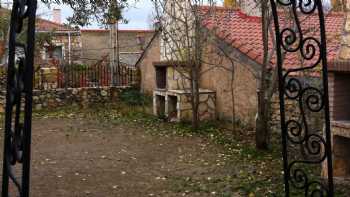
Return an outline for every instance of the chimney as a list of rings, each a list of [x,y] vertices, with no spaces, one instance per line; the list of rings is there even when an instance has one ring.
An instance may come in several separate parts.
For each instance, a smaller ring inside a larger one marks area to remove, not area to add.
[[[242,12],[249,16],[256,16],[261,17],[261,11],[260,4],[255,0],[242,0],[240,1],[240,5]]]
[[[331,0],[332,10],[333,11],[338,11],[336,12],[340,11],[344,11],[345,7],[345,5],[343,5],[344,0]]]
[[[344,5],[345,15],[345,25],[343,29],[343,32],[341,36],[341,46],[339,54],[339,60],[344,61],[349,61],[350,59],[350,0],[345,0],[346,4],[345,2],[346,5]]]
[[[234,8],[239,7],[237,5],[237,1],[235,0],[224,0],[224,7],[227,8]]]
[[[61,24],[61,9],[53,9],[53,22]]]

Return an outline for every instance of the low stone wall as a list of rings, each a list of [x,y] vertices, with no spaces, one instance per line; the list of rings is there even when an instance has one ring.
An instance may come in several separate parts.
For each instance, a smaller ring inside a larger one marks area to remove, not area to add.
[[[118,97],[121,92],[128,87],[102,87],[94,88],[91,87],[87,88],[71,88],[63,89],[41,90],[33,90],[33,110],[49,109],[53,109],[59,107],[70,105],[74,105],[83,107],[87,107],[92,104],[101,103],[109,103],[118,101]],[[0,97],[0,108],[3,112],[5,104],[5,93],[6,92],[2,91]]]
[[[154,91],[153,102],[153,111],[154,115],[162,117],[165,116],[170,122],[191,121],[192,117],[192,108],[190,100],[190,92],[183,90],[167,90],[169,91],[162,90]],[[207,121],[216,119],[216,92],[209,90],[204,89],[200,89],[199,100],[198,113],[199,117],[198,117],[200,121]]]

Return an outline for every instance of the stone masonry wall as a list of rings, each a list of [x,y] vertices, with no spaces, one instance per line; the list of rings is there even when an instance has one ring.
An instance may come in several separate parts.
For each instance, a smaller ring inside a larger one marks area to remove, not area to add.
[[[126,89],[123,87],[101,87],[99,88],[69,88],[65,89],[43,90],[34,90],[33,95],[33,109],[36,110],[49,109],[53,109],[59,107],[70,105],[76,106],[87,107],[92,104],[101,103],[108,103],[117,102],[119,93]],[[0,110],[3,111],[5,104],[5,90],[0,93]]]
[[[280,112],[280,105],[278,93],[275,93],[272,100],[271,111],[271,116],[270,127],[273,133],[274,132],[279,132],[281,131]],[[290,101],[288,103],[288,100],[285,104],[286,108],[286,116],[294,118],[297,118],[297,112],[292,113],[296,108],[297,106]]]
[[[55,33],[52,38],[52,43],[53,45],[58,47],[62,47],[62,51],[63,59],[57,64],[81,64],[82,62],[81,58],[82,56],[82,46],[81,35],[77,32],[73,32],[69,35],[64,33]],[[44,54],[49,52],[45,52],[44,48],[39,52],[41,53],[36,53],[35,60],[35,65],[38,66],[50,67],[51,66],[58,66],[54,63],[53,59],[57,60],[54,58],[49,58],[50,54]]]
[[[83,62],[88,65],[92,65],[96,63],[96,61],[100,59],[104,56],[110,54],[111,50],[110,41],[110,30],[82,30],[82,48]],[[119,44],[120,54],[141,54],[143,51],[145,46],[147,46],[153,36],[155,32],[152,30],[119,30]],[[122,60],[122,62],[126,60]]]
[[[271,120],[269,124],[272,132],[276,132],[279,133],[281,132],[280,111],[280,105],[278,93],[276,92],[273,97],[272,101],[271,110]],[[294,120],[298,121],[301,117],[300,111],[299,109],[299,105],[296,101],[286,100],[285,101],[285,110],[287,119],[286,121],[290,120]],[[316,131],[322,131],[324,125],[323,122],[323,113],[316,113],[308,114],[307,109],[306,111],[306,115],[307,121],[310,127],[308,128],[311,128]]]
[[[200,100],[198,108],[199,118],[200,121],[204,121],[215,120],[216,118],[216,96],[215,91],[214,93],[202,94],[199,95]],[[191,100],[189,95],[181,95],[181,100],[182,104],[180,109],[180,112],[182,120],[186,120],[188,121],[192,119],[192,108],[190,100]]]
[[[137,66],[139,67],[140,71],[140,88],[143,93],[150,95],[152,95],[154,90],[156,89],[156,79],[155,68],[153,64],[155,62],[159,62],[160,60],[160,45],[159,36],[157,36],[153,41],[147,50],[146,50],[142,60],[141,60]]]

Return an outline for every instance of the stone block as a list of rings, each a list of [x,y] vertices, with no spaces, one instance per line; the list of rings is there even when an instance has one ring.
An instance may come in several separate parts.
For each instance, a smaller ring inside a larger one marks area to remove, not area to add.
[[[208,112],[209,111],[208,106],[206,103],[201,103],[200,105],[199,103],[198,109],[199,113],[206,112]]]
[[[35,110],[42,110],[43,107],[42,104],[36,104],[35,106]]]
[[[344,46],[343,45],[339,53],[339,58],[343,60],[347,60],[350,59],[350,47]]]
[[[205,94],[201,94],[199,98],[200,100],[200,102],[205,102],[209,100],[209,95]]]
[[[105,97],[108,96],[108,92],[105,90],[101,90],[101,96]]]
[[[346,34],[342,36],[342,44],[345,46],[350,46],[350,33],[346,33]]]
[[[345,29],[344,27],[345,32],[350,32],[350,16],[348,12],[346,18]]]
[[[214,109],[214,111],[216,107],[216,103],[214,98],[211,98],[209,99],[207,105],[208,103],[208,108],[210,109]]]

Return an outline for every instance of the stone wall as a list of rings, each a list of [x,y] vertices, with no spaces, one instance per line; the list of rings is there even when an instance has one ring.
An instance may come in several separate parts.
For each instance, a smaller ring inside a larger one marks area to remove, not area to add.
[[[176,68],[172,66],[168,66],[170,67],[167,67],[167,89],[171,90],[190,89],[191,87],[191,81],[189,80],[190,78],[189,69],[178,67]]]
[[[230,54],[230,57],[223,56],[219,57],[215,51],[219,49],[213,44],[208,46],[206,54],[211,54],[203,58],[205,58],[204,62],[215,62],[212,60],[216,60],[221,64],[203,64],[202,69],[202,73],[200,83],[201,88],[212,90],[216,92],[217,115],[220,120],[225,120],[232,121],[233,107],[234,104],[235,117],[236,121],[241,123],[249,127],[255,127],[255,119],[257,111],[257,90],[259,81],[257,71],[253,68],[254,62],[250,61],[237,51],[232,51],[232,47],[228,47],[222,46],[222,48],[227,49],[227,54]],[[231,63],[231,58],[236,62]],[[234,79],[232,80],[232,74]],[[232,95],[232,89],[234,94]]]
[[[281,132],[280,111],[280,104],[278,92],[276,92],[273,97],[272,99],[271,112],[271,120],[269,123],[272,132],[276,132],[279,133]],[[324,126],[323,111],[316,113],[312,113],[307,110],[305,110],[308,126],[309,124],[309,129],[312,129],[312,131],[322,131]],[[300,112],[299,105],[297,101],[287,100],[285,100],[285,105],[286,121],[291,120],[295,120],[300,122],[301,115]]]
[[[155,72],[155,68],[153,64],[155,62],[159,62],[160,60],[160,46],[159,35],[157,35],[149,46],[142,58],[136,66],[140,69],[140,88],[142,92],[148,94],[148,95],[152,95],[154,90],[156,89],[156,79],[155,81],[156,76]]]
[[[82,42],[80,32],[72,32],[68,33],[60,32],[54,32],[52,38],[52,43],[53,45],[58,47],[62,47],[62,54],[63,58],[60,62],[55,58],[50,57],[52,52],[49,52],[44,49],[45,48],[41,49],[40,53],[36,53],[35,58],[35,65],[38,66],[50,67],[51,66],[57,66],[57,64],[81,64],[82,62],[81,58],[82,56]]]
[[[72,105],[75,106],[87,107],[92,104],[101,103],[108,103],[117,102],[119,93],[123,91],[127,87],[101,87],[99,88],[69,88],[65,89],[43,90],[34,90],[33,95],[33,109],[36,110],[49,109],[53,109],[59,107]],[[0,95],[0,102],[1,110],[4,110],[5,97],[5,93],[3,90]]]
[[[208,90],[206,93],[201,93],[199,96],[198,117],[200,121],[205,121],[216,120],[216,93]],[[180,110],[181,119],[189,121],[192,120],[192,112],[191,99],[189,95],[187,94],[182,94],[180,98],[182,104],[179,110]]]
[[[170,122],[191,121],[193,116],[192,115],[192,109],[190,92],[183,90],[170,90],[168,91],[161,90],[157,91],[154,91],[153,103],[153,107],[154,115],[161,117],[166,117]],[[200,121],[207,121],[216,119],[216,93],[210,90],[200,89],[199,99],[198,117]]]
[[[54,39],[52,42],[57,46],[63,46],[64,63],[79,64],[83,63],[81,59],[82,55],[82,51],[81,53],[82,47],[82,42],[80,33],[71,33],[70,35],[66,34],[59,34],[55,35]]]
[[[273,97],[272,99],[271,110],[271,120],[269,124],[272,132],[279,132],[281,131],[280,112],[280,104],[278,92],[276,92]],[[291,101],[286,101],[285,106],[286,112],[286,116],[293,119],[298,118],[298,112],[300,112],[295,110],[298,109],[296,104]]]
[[[110,30],[81,30],[82,37],[82,51],[83,59],[85,64],[91,65],[95,64],[97,60],[101,59],[101,57],[111,54]],[[119,44],[120,56],[121,62],[128,63],[130,61],[126,59],[129,55],[138,57],[143,52],[144,48],[150,41],[154,35],[155,31],[151,30],[119,30]]]

